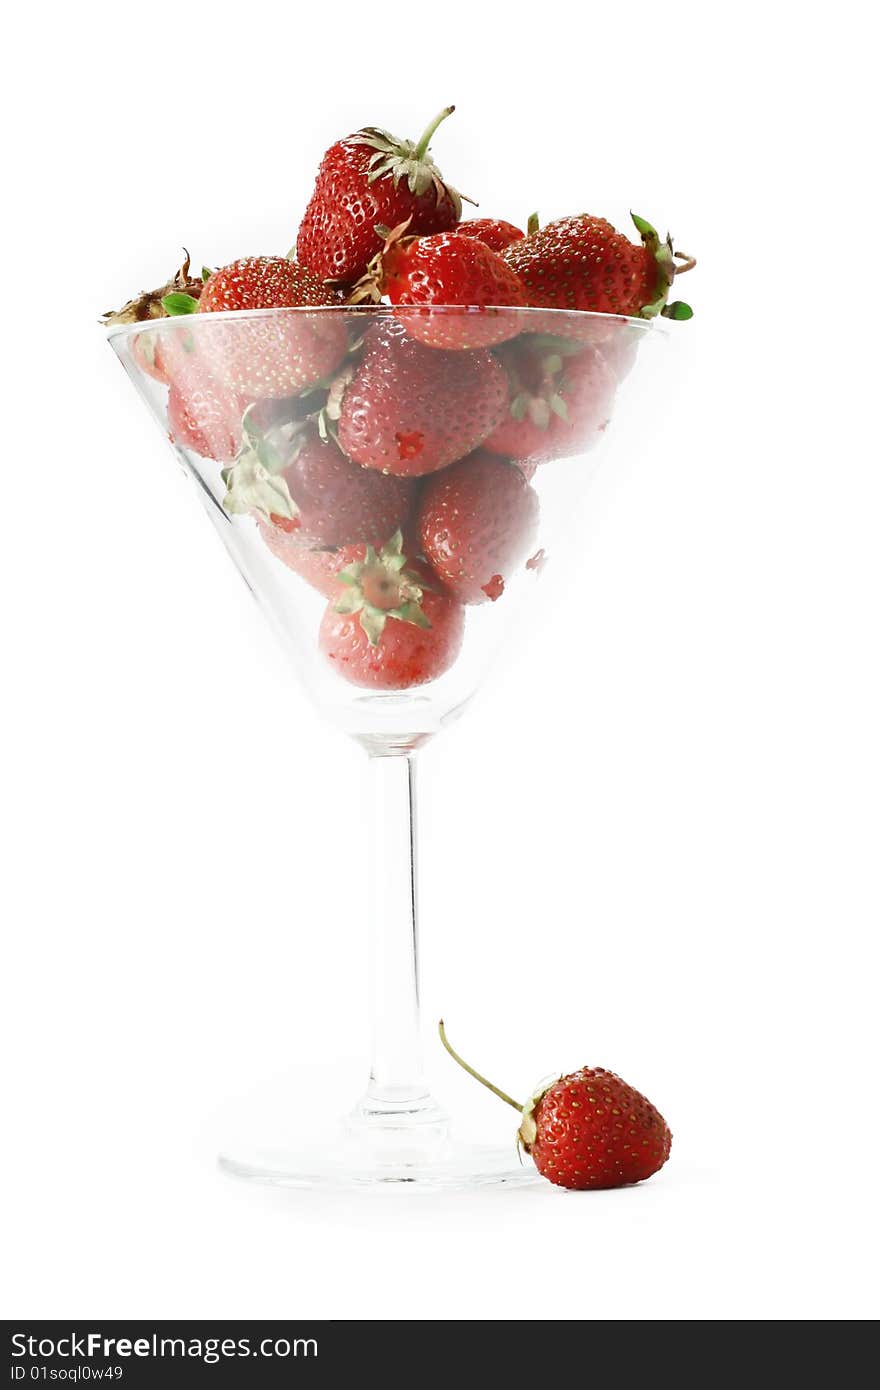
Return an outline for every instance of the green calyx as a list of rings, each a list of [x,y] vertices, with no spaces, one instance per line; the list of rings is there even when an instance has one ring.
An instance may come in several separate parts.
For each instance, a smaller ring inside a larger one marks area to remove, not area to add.
[[[227,489],[221,503],[227,512],[234,515],[256,515],[267,521],[274,515],[292,522],[300,513],[291,496],[283,472],[295,458],[303,442],[305,420],[284,418],[260,429],[254,418],[255,406],[251,405],[242,416],[243,445],[233,464],[221,474]]]
[[[649,319],[662,315],[669,318],[683,321],[694,316],[690,306],[680,301],[668,305],[668,295],[676,274],[693,268],[695,261],[689,257],[678,257],[669,234],[663,242],[652,224],[635,213],[631,213],[632,220],[646,248],[655,260],[657,273],[655,285],[655,297],[641,308],[640,316]],[[686,264],[680,267],[676,265],[676,258],[685,260]]]
[[[167,315],[172,316],[180,316],[192,314],[198,311],[199,303],[197,299],[188,293],[178,292],[173,292],[163,297],[161,304]]]
[[[121,309],[108,311],[101,318],[102,323],[112,325],[142,322],[164,317],[171,313],[190,312],[195,310],[169,310],[165,303],[170,300],[190,301],[198,308],[198,296],[201,292],[202,281],[191,275],[191,263],[189,253],[184,249],[184,261],[173,277],[160,288],[144,292],[130,300]]]
[[[338,577],[346,591],[335,605],[335,611],[341,614],[357,615],[371,646],[378,646],[388,618],[393,618],[427,629],[431,625],[421,606],[424,590],[428,587],[420,576],[406,569],[407,559],[403,552],[403,534],[399,531],[377,552],[371,544],[366,547],[364,560],[353,564],[340,571]]]
[[[448,198],[454,206],[456,220],[460,219],[462,211],[462,197],[455,188],[446,183],[428,151],[430,141],[439,125],[456,109],[453,105],[445,108],[433,119],[417,142],[401,140],[384,130],[373,127],[364,128],[351,138],[351,143],[365,145],[374,151],[369,163],[368,182],[373,183],[382,178],[391,177],[396,188],[404,179],[414,197],[422,197],[433,188],[437,204]]]
[[[584,349],[582,344],[548,334],[529,334],[530,345],[543,353],[541,360],[541,381],[539,390],[520,388],[520,379],[516,373],[512,373],[512,397],[509,409],[513,418],[519,422],[528,418],[535,427],[542,430],[548,429],[554,416],[566,422],[570,417],[564,393],[567,388],[565,372],[565,359],[578,354]]]

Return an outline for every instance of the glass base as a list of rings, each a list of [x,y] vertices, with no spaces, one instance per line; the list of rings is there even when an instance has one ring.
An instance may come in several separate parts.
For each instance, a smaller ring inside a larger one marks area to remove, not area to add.
[[[526,1157],[521,1166],[510,1150],[450,1143],[446,1150],[432,1159],[409,1162],[372,1164],[355,1155],[332,1149],[310,1148],[283,1150],[255,1150],[251,1153],[221,1153],[219,1166],[227,1174],[255,1182],[283,1187],[352,1190],[368,1187],[414,1191],[459,1190],[490,1186],[522,1186],[540,1182],[539,1176]]]
[[[519,1161],[514,1142],[503,1148],[473,1145],[451,1138],[446,1113],[426,1096],[421,1103],[396,1103],[367,1097],[323,1142],[299,1141],[286,1135],[266,1145],[231,1145],[218,1156],[223,1172],[255,1182],[291,1188],[355,1189],[456,1190],[489,1186],[522,1186],[542,1181],[526,1155]]]

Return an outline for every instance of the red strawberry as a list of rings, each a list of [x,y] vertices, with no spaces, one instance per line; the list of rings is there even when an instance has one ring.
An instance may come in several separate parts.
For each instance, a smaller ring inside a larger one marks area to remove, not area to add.
[[[677,269],[671,240],[661,242],[655,229],[642,218],[632,216],[643,242],[636,246],[623,233],[617,232],[607,220],[585,214],[557,219],[507,248],[502,256],[524,285],[529,306],[535,307],[596,312],[632,316],[652,317],[660,312],[671,318],[690,318],[691,310],[682,303],[667,305],[668,293]]]
[[[377,291],[387,294],[394,306],[416,306],[403,317],[410,334],[432,347],[461,350],[492,346],[516,335],[523,328],[518,315],[497,312],[489,306],[525,306],[525,292],[517,276],[500,256],[481,241],[453,232],[418,238],[400,235],[400,228],[390,234],[375,269]],[[434,312],[429,306],[462,305],[474,311],[467,313]],[[363,289],[369,293],[369,278]]]
[[[340,303],[339,297],[306,267],[285,257],[244,257],[213,272],[204,284],[198,304],[199,312],[208,312],[268,308],[331,305]]]
[[[438,678],[455,661],[462,643],[465,611],[452,597],[431,588],[428,573],[419,562],[406,563],[400,531],[377,553],[372,546],[358,547],[358,559],[339,572],[337,598],[328,605],[320,628],[319,643],[324,654],[346,680],[361,687],[386,690],[408,689]]]
[[[362,276],[381,243],[376,224],[392,227],[410,218],[412,233],[429,233],[446,230],[460,221],[462,200],[456,190],[444,182],[427,149],[437,127],[455,108],[448,106],[431,123],[417,143],[401,140],[370,126],[332,145],[323,157],[312,197],[297,235],[296,251],[299,261],[321,279],[350,284]]]
[[[456,234],[479,240],[495,252],[500,252],[516,241],[523,239],[524,233],[512,224],[503,220],[480,218],[461,222],[456,229]]]
[[[339,595],[338,570],[359,559],[361,552],[355,545],[338,549],[326,548],[314,548],[299,539],[296,530],[288,531],[285,519],[275,514],[268,520],[258,517],[258,527],[263,541],[275,556],[327,599]]]
[[[186,350],[181,340],[181,335],[177,330],[165,333],[145,331],[139,333],[131,339],[131,354],[135,363],[145,374],[166,385],[170,384],[175,364],[185,356]]]
[[[419,533],[424,555],[447,589],[463,604],[478,604],[501,597],[506,581],[530,549],[537,529],[539,510],[538,497],[516,465],[481,449],[425,481],[419,514]]]
[[[643,1181],[657,1172],[669,1157],[672,1138],[668,1125],[654,1106],[644,1097],[612,1072],[586,1066],[544,1087],[524,1107],[475,1071],[450,1046],[441,1020],[440,1037],[446,1050],[465,1070],[522,1115],[517,1141],[531,1156],[539,1173],[558,1186],[578,1190],[615,1188]]]
[[[298,515],[287,525],[298,532],[300,540],[332,547],[358,541],[384,541],[402,526],[410,507],[414,483],[407,478],[390,476],[359,466],[348,459],[332,439],[323,440],[314,425],[301,433],[294,441],[295,455],[282,472]]]
[[[401,324],[390,318],[372,327],[364,339],[364,355],[342,395],[341,404],[329,406],[329,413],[338,415],[338,440],[343,449],[355,463],[404,477],[415,477],[440,469],[469,453],[498,425],[506,409],[507,385],[504,370],[487,350],[470,353],[436,351],[412,339]]]
[[[175,374],[169,393],[167,409],[170,435],[173,443],[220,462],[234,459],[242,443],[242,418],[244,404],[238,396],[216,380],[199,357],[192,356],[175,367]]]
[[[305,314],[269,315],[240,322],[220,321],[208,328],[200,322],[193,322],[193,337],[217,377],[249,400],[280,397],[301,391],[334,371],[347,350],[348,343],[343,314]],[[338,297],[303,267],[279,257],[246,257],[214,272],[205,284],[199,301],[186,295],[172,294],[163,301],[170,314],[188,314],[251,309],[327,307],[339,304]]]
[[[542,335],[525,335],[499,350],[510,378],[510,402],[507,417],[486,441],[487,449],[536,464],[582,452],[596,444],[609,421],[617,379],[600,354],[589,348],[576,348],[569,341]]]

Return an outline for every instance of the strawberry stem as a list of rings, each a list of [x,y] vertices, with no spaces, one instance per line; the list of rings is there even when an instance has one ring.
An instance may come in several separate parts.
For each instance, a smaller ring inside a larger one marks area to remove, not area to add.
[[[446,1050],[452,1057],[465,1071],[498,1097],[521,1114],[523,1110],[523,1106],[489,1081],[468,1064],[461,1057],[452,1047],[447,1038],[444,1022],[440,1020],[438,1027],[441,1042]]]
[[[414,159],[421,160],[426,154],[431,140],[436,130],[443,121],[454,112],[455,106],[451,105],[443,109],[431,122],[422,135],[416,147]]]

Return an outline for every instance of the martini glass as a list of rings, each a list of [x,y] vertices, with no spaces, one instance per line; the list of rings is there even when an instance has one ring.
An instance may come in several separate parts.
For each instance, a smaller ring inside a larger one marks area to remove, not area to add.
[[[288,1186],[397,1184],[426,1188],[533,1182],[538,1175],[513,1151],[463,1145],[424,1081],[419,1020],[415,786],[417,752],[458,718],[491,673],[507,641],[528,631],[526,609],[539,602],[547,560],[551,574],[577,555],[587,486],[613,434],[612,418],[647,419],[651,411],[632,403],[659,381],[654,349],[666,334],[657,322],[554,310],[437,306],[424,310],[342,306],[191,315],[113,327],[108,340],[198,489],[203,506],[320,712],[364,748],[369,763],[371,1048],[366,1089],[359,1102],[340,1096],[337,1133],[318,1148],[297,1130],[294,1103],[276,1108],[272,1134],[253,1133],[221,1154],[221,1166],[240,1177]],[[515,493],[515,520],[482,560],[486,573],[466,574],[471,555],[444,532],[437,536],[431,565],[425,561],[425,499],[452,478],[488,517],[498,513],[496,483]],[[383,556],[417,586],[383,610],[381,596],[360,593],[358,571]],[[382,647],[396,642],[425,644],[426,660],[384,670]],[[388,418],[388,385],[404,381],[392,404],[399,417],[383,435],[374,420]],[[363,639],[363,614],[376,616],[383,628],[375,645]],[[435,621],[406,609],[414,594]],[[339,661],[354,644],[356,661]],[[331,460],[332,486],[321,470]]]

